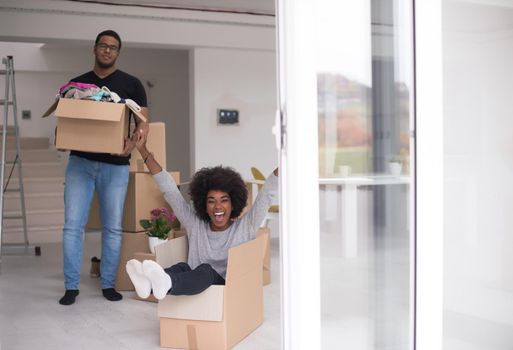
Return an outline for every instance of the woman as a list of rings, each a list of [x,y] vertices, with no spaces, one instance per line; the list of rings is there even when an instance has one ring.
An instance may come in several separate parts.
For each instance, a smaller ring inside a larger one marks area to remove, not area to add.
[[[269,176],[252,207],[244,216],[239,217],[247,202],[247,189],[240,175],[231,168],[219,166],[201,169],[194,174],[188,189],[193,203],[192,208],[183,197],[172,177],[157,163],[152,154],[146,147],[146,139],[141,139],[136,146],[164,196],[188,234],[189,248],[187,263],[183,262],[164,269],[153,260],[138,261],[134,259],[127,262],[126,269],[139,297],[146,298],[153,292],[154,296],[161,301],[167,294],[180,295],[191,295],[200,293],[213,284],[224,284],[229,249],[256,238],[256,232],[265,216],[278,186],[278,168]]]

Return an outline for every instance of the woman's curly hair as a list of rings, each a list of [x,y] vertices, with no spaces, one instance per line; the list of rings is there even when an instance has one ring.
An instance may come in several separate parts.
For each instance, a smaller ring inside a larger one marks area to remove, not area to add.
[[[230,197],[232,207],[231,218],[235,218],[239,216],[247,203],[248,191],[246,186],[240,174],[230,167],[217,166],[215,167],[206,167],[199,170],[194,174],[189,186],[189,194],[193,202],[194,209],[201,220],[210,222],[210,218],[206,211],[207,195],[209,191],[216,190],[226,192]]]

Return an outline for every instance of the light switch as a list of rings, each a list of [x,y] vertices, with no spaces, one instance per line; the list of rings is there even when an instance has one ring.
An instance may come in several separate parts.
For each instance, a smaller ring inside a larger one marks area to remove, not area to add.
[[[230,109],[219,109],[218,108],[217,113],[218,124],[225,125],[231,125],[238,124],[239,122],[239,112],[238,110]]]

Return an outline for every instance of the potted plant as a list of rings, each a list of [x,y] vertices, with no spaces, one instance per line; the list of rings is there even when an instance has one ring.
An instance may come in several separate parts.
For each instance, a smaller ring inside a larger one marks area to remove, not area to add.
[[[144,219],[140,220],[140,224],[146,231],[146,233],[149,237],[149,247],[151,252],[155,254],[155,246],[159,244],[164,243],[169,237],[170,232],[173,226],[173,223],[176,219],[175,213],[170,212],[167,208],[164,207],[152,209],[150,213],[152,218],[148,219]]]
[[[397,176],[401,175],[402,171],[402,160],[400,156],[393,156],[389,158],[388,163],[388,169],[390,174],[396,176]]]

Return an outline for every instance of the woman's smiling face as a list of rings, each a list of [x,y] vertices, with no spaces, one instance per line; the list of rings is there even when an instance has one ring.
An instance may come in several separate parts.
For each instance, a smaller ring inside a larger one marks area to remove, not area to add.
[[[231,218],[232,206],[231,199],[228,193],[223,191],[215,190],[210,190],[207,194],[206,206],[207,212],[210,218],[210,224],[212,231],[224,231],[230,226],[232,222]]]

